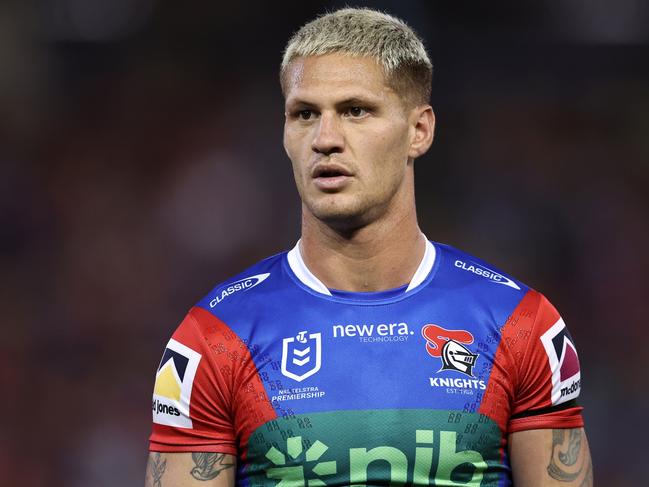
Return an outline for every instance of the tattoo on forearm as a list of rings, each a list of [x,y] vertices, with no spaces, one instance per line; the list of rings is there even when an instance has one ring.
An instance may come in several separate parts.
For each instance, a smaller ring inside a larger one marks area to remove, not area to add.
[[[167,463],[166,459],[158,452],[151,454],[148,461],[148,469],[150,474],[151,482],[152,487],[162,487],[161,479],[165,472]]]
[[[218,453],[196,452],[192,454],[192,459],[195,465],[190,472],[193,477],[198,480],[203,481],[211,480],[215,478],[223,471],[234,466],[234,463],[226,463],[226,454]]]
[[[562,482],[571,482],[583,476],[583,480],[579,486],[586,487],[592,485],[592,465],[587,457],[587,451],[582,449],[582,431],[579,429],[558,429],[553,431],[553,441],[551,458],[547,468],[548,474],[553,478]],[[587,463],[584,462],[585,457]]]

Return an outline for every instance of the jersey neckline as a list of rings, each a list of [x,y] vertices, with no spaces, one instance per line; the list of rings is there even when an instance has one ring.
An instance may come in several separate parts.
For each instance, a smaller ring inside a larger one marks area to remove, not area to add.
[[[410,296],[432,277],[434,268],[437,261],[437,250],[434,244],[425,238],[426,245],[424,255],[409,284],[386,290],[373,292],[353,292],[338,290],[330,290],[307,268],[300,251],[300,239],[291,250],[286,253],[286,261],[289,273],[301,286],[319,297],[338,301],[374,304],[381,302],[390,302]]]

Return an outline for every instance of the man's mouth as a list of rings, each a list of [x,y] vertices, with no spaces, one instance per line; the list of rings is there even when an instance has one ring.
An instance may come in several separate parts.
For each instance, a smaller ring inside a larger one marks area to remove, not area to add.
[[[352,176],[351,172],[342,166],[335,164],[324,164],[316,167],[312,173],[314,178],[333,178],[343,176]]]
[[[342,176],[342,172],[334,170],[326,170],[319,173],[318,173],[316,177],[321,178],[329,178],[333,177]]]
[[[341,189],[346,185],[353,174],[343,166],[336,164],[320,164],[314,168],[312,174],[316,187],[325,192],[332,191],[336,191]]]

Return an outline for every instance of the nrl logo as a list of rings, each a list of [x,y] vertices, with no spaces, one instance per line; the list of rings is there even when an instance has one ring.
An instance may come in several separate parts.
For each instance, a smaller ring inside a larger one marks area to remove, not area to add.
[[[321,367],[321,333],[312,333],[307,335],[307,331],[301,331],[295,337],[283,338],[281,369],[282,374],[287,377],[300,382],[317,373]]]
[[[464,374],[474,377],[472,372],[479,354],[474,354],[462,344],[473,344],[474,338],[470,332],[463,330],[449,330],[433,324],[427,324],[422,329],[422,334],[426,341],[426,350],[430,356],[442,359],[443,367],[439,370],[455,370]]]

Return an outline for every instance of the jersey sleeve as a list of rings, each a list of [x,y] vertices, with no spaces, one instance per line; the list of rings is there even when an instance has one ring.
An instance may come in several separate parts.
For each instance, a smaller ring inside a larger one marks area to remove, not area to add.
[[[245,454],[248,437],[259,425],[276,418],[276,414],[266,394],[257,368],[247,345],[228,325],[201,307],[193,307],[181,323],[168,342],[157,370],[152,402],[153,426],[150,438],[150,450],[164,452],[186,452],[207,451],[236,455]]]
[[[576,346],[562,318],[552,304],[542,294],[529,290],[525,305],[518,307],[509,323],[518,323],[518,336],[524,335],[528,339],[510,342],[525,346],[512,351],[516,357],[513,363],[515,368],[512,407],[507,429],[510,432],[534,429],[553,428],[574,428],[583,426],[582,409],[576,402],[580,392],[581,380],[580,366]],[[535,307],[536,313],[529,313]],[[537,306],[530,306],[534,301]]]
[[[164,351],[156,373],[152,404],[153,426],[150,441],[150,450],[168,452],[197,451],[210,451],[231,454],[236,454],[235,434],[231,418],[231,407],[230,398],[232,385],[229,377],[213,360],[210,348],[210,333],[205,333],[197,316],[195,310],[191,310],[173,334]],[[217,330],[213,330],[211,334],[216,336]]]

